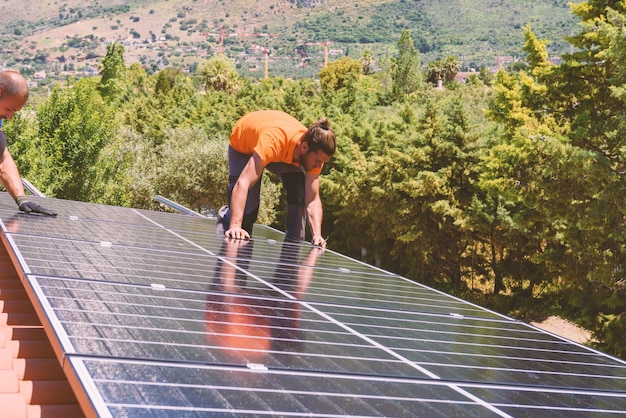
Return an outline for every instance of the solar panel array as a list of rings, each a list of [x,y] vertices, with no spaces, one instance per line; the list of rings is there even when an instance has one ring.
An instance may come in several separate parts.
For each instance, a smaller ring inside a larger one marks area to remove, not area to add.
[[[215,219],[34,197],[35,201],[60,213],[57,218],[20,214],[7,193],[0,193],[0,211],[3,239],[23,275],[23,281],[51,337],[54,348],[87,414],[103,417],[298,416],[475,417],[626,416],[626,363],[620,360],[347,257],[300,242],[287,242],[281,232],[257,224],[251,241],[226,240],[216,229]]]

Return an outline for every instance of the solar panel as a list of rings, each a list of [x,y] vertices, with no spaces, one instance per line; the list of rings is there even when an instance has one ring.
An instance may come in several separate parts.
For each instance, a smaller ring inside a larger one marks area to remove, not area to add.
[[[4,192],[0,196],[0,216],[4,239],[37,311],[50,333],[52,343],[85,412],[102,417],[289,416],[485,417],[592,416],[626,416],[626,362],[337,253],[312,247],[307,243],[285,241],[283,233],[258,224],[250,241],[225,240],[216,230],[214,219],[51,199],[32,198],[60,214],[55,218],[18,213],[11,198]]]

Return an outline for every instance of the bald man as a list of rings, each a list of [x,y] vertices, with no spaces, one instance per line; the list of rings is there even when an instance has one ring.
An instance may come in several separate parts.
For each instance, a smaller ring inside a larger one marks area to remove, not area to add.
[[[14,113],[22,109],[28,99],[29,93],[28,86],[25,80],[18,72],[12,71],[2,71],[0,74],[0,181],[6,190],[15,200],[20,210],[27,213],[36,213],[51,216],[55,216],[57,214],[30,201],[26,196],[18,169],[7,147],[7,137],[1,129],[3,119],[9,120],[13,118]]]

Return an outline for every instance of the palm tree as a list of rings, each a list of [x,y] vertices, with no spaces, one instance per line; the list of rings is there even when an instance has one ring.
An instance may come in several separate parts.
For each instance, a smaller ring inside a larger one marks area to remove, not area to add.
[[[455,56],[449,55],[442,63],[444,71],[444,78],[446,82],[453,82],[457,74],[461,67],[461,63]]]
[[[365,50],[363,55],[359,60],[361,64],[363,74],[366,75],[370,74],[372,72],[372,68],[375,62],[374,56],[372,54],[370,50]]]
[[[206,90],[224,91],[232,93],[236,90],[239,84],[239,77],[233,64],[225,55],[218,55],[211,58],[199,67],[198,71],[202,77],[205,89]]]

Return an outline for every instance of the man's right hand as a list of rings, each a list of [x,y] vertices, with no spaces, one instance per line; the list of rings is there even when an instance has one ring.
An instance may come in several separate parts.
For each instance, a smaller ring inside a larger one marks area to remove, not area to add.
[[[226,231],[224,235],[228,238],[246,240],[250,239],[250,236],[248,232],[240,227],[232,227]]]
[[[27,213],[35,213],[50,216],[56,217],[57,213],[50,210],[42,207],[33,202],[29,201],[23,196],[16,199],[20,211]]]

